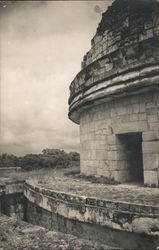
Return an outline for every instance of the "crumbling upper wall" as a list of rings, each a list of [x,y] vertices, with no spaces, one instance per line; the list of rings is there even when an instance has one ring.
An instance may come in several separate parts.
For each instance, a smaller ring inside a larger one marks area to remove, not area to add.
[[[149,85],[155,85],[155,87],[158,83],[149,77],[153,75],[158,75],[159,49],[159,2],[156,0],[116,0],[102,16],[102,19],[97,29],[97,31],[91,42],[91,49],[84,57],[82,64],[82,70],[77,75],[70,86],[70,91],[69,106],[70,104],[69,117],[75,122],[79,123],[79,113],[86,105],[89,106],[89,102],[93,102],[98,99],[109,97],[122,91],[123,92],[129,88],[130,92],[134,85],[133,86],[134,79],[139,81],[135,85],[135,89],[141,88],[141,86],[147,86],[143,80],[141,84],[141,80],[149,78]]]
[[[116,0],[108,10],[102,15],[102,19],[98,26],[97,31],[91,42],[91,50],[84,56],[82,64],[82,68],[83,68],[105,55],[107,55],[117,50],[122,49],[122,59],[123,66],[126,62],[131,64],[131,59],[129,56],[130,53],[128,53],[128,57],[126,56],[126,52],[130,46],[153,37],[153,31],[156,32],[156,20],[155,15],[158,15],[155,5],[157,5],[157,2],[150,0],[138,0],[140,1],[132,0]]]

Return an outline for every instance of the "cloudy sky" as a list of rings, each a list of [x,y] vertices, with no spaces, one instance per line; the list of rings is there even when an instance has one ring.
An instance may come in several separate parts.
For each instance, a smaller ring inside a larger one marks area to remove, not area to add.
[[[1,76],[0,81],[1,99],[0,106],[1,110],[0,115],[0,146],[1,153],[5,152],[19,155],[23,155],[27,153],[39,153],[44,148],[60,148],[69,151],[79,151],[79,126],[68,119],[68,107],[69,85],[80,69],[83,56],[90,48],[91,43],[91,39],[94,35],[98,24],[101,18],[101,11],[105,11],[107,7],[113,1],[105,1],[19,1],[14,3],[0,1],[0,72]]]

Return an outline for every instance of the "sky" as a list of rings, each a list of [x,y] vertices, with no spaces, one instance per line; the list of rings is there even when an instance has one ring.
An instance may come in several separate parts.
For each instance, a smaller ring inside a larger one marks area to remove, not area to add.
[[[91,47],[91,40],[95,34],[97,26],[101,19],[101,15],[113,1],[105,1],[19,1],[12,3],[9,1],[0,1],[0,104],[0,153],[6,153],[20,155],[24,155],[30,153],[39,153],[45,148],[56,148],[63,149],[67,151],[79,151],[80,140],[79,137],[79,126],[68,119],[68,109],[69,85],[81,68],[81,62],[84,55]]]

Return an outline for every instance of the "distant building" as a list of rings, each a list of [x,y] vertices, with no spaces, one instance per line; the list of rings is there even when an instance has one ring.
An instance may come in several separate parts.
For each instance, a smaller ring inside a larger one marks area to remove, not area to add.
[[[77,75],[70,86],[69,111],[69,118],[80,126],[81,164],[81,172],[87,175],[92,175],[105,176],[121,182],[142,182],[149,185],[159,186],[159,2],[156,0],[116,0],[103,15],[96,33],[91,42],[91,49],[84,57],[82,64],[82,69]]]

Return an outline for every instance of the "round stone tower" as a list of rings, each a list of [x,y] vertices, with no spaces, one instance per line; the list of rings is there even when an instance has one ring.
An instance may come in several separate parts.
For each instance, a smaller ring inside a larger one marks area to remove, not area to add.
[[[121,182],[142,182],[148,185],[158,186],[159,182],[159,2],[156,0],[116,0],[102,16],[102,19],[91,42],[91,49],[84,57],[82,63],[82,68],[70,85],[69,112],[69,118],[74,122],[80,125],[80,130],[81,172],[87,175],[96,175],[114,179]]]

